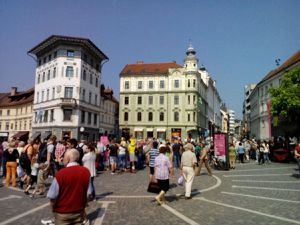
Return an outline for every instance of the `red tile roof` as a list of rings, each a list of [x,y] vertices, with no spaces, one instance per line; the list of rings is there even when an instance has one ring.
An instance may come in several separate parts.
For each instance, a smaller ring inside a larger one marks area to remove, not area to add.
[[[181,68],[183,67],[175,62],[168,62],[166,63],[154,63],[146,64],[142,63],[132,64],[127,64],[121,72],[120,75],[135,75],[154,74],[166,74],[168,73],[168,69],[173,68]]]
[[[14,95],[11,95],[11,93],[0,93],[0,107],[9,107],[21,105],[31,103],[33,104],[34,96],[34,88],[32,88],[28,90],[23,92],[18,92]]]
[[[259,83],[260,83],[274,76],[280,72],[288,68],[294,64],[300,61],[300,50],[297,51],[297,52],[284,62],[284,63],[274,70],[270,71]]]

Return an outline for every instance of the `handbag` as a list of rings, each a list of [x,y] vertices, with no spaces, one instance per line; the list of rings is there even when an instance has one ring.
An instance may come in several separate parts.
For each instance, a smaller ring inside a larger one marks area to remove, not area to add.
[[[147,192],[154,193],[158,193],[156,194],[160,193],[161,190],[159,185],[157,184],[159,183],[151,182],[150,182],[148,186]]]
[[[184,182],[184,177],[181,175],[178,179],[177,184],[178,182],[178,185],[182,186]]]

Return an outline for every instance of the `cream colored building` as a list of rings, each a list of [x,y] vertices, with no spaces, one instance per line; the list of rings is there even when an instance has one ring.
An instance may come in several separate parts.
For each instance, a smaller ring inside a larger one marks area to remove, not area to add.
[[[221,126],[220,104],[216,103],[218,95],[215,95],[215,102],[208,103],[208,91],[211,81],[211,77],[206,77],[207,79],[203,81],[203,75],[204,71],[199,70],[198,65],[198,60],[195,49],[190,45],[186,52],[186,56],[183,67],[175,62],[146,64],[142,62],[126,65],[120,74],[120,102],[119,117],[120,131],[122,136],[128,137],[133,134],[138,139],[143,139],[149,137],[156,137],[164,140],[179,137],[182,139],[189,137],[196,139],[204,134],[208,129],[208,109],[212,107],[217,114],[220,128]]]
[[[34,90],[33,88],[23,92],[18,92],[16,87],[12,87],[11,92],[9,93],[0,93],[0,142],[7,140],[11,138],[19,139],[25,141],[31,136],[32,113],[33,109],[33,102]]]

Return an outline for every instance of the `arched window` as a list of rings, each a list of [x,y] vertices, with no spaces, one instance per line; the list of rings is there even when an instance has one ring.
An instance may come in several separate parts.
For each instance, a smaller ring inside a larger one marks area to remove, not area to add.
[[[179,112],[174,112],[174,121],[178,122],[179,120]]]

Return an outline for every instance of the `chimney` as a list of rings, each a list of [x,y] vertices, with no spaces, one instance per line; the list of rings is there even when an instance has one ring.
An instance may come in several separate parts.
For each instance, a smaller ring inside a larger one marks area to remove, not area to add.
[[[139,60],[135,63],[138,64],[143,64],[144,62],[140,60]]]
[[[17,87],[11,87],[11,96],[12,96],[16,95],[17,91]]]

